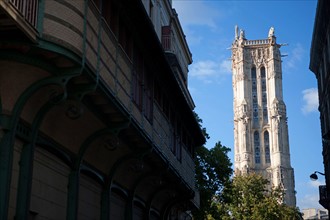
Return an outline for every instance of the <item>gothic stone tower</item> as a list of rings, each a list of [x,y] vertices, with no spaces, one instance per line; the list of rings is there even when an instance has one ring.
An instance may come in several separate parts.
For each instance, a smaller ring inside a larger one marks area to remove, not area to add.
[[[285,197],[283,202],[291,206],[296,206],[294,186],[294,172],[290,162],[290,156],[288,136],[288,130],[285,104],[283,100],[282,83],[282,73],[280,49],[281,45],[276,43],[276,38],[274,34],[274,28],[270,28],[267,39],[253,40],[246,40],[244,30],[239,31],[237,25],[235,28],[235,39],[232,45],[232,58],[234,109],[234,130],[235,174],[238,175],[249,172],[258,172],[268,179],[273,186],[281,186],[285,191]]]

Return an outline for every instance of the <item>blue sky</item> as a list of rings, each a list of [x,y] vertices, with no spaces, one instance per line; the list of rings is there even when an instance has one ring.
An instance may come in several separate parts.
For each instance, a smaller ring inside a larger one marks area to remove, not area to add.
[[[305,208],[322,208],[319,204],[318,185],[324,183],[324,177],[319,175],[319,181],[311,181],[308,176],[315,171],[324,172],[322,156],[322,150],[318,107],[317,84],[315,76],[309,69],[309,55],[317,0],[297,0],[257,1],[243,0],[237,1],[213,0],[172,0],[173,6],[177,11],[191,51],[193,55],[193,63],[190,67],[188,86],[196,105],[196,111],[202,119],[203,123],[211,137],[205,145],[209,148],[213,147],[218,141],[233,150],[233,102],[231,67],[230,59],[231,54],[230,47],[234,37],[234,28],[236,24],[245,31],[246,39],[266,39],[271,26],[275,27],[275,33],[278,43],[285,43],[289,44],[281,48],[282,54],[288,54],[283,59],[283,94],[287,109],[291,158],[291,164],[295,172],[295,186],[297,193],[297,205],[301,210]],[[233,151],[229,155],[233,162]]]

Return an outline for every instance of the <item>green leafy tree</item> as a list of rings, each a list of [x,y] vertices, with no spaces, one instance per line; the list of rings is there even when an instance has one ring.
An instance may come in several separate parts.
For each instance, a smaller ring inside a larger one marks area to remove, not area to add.
[[[224,186],[229,180],[230,176],[232,173],[231,164],[230,160],[226,154],[231,150],[224,146],[223,147],[219,141],[213,148],[209,149],[203,146],[196,151],[197,157],[195,161],[196,165],[196,179],[197,187],[200,193],[200,209],[195,211],[193,214],[196,219],[210,219],[220,217],[221,213],[218,207],[218,201],[221,196],[221,193]]]
[[[218,205],[218,201],[221,196],[221,193],[224,186],[229,180],[232,173],[232,164],[227,154],[230,152],[230,148],[225,147],[218,141],[213,148],[209,149],[204,146],[201,147],[196,150],[196,157],[195,161],[196,173],[196,181],[197,187],[200,193],[200,210],[194,210],[193,213],[194,219],[221,219],[221,211]],[[209,136],[206,130],[206,128],[202,128],[202,120],[195,114],[196,118],[199,123],[203,133],[206,139],[209,139]]]
[[[231,150],[217,142],[213,148],[208,149],[204,146],[197,149],[195,162],[196,172],[196,181],[197,187],[200,193],[200,209],[193,211],[194,219],[199,220],[249,220],[279,220],[289,220],[302,219],[301,214],[298,209],[286,205],[281,203],[285,192],[279,188],[271,188],[267,179],[258,174],[252,173],[246,175],[236,176],[230,181],[233,170],[231,169],[232,164],[227,154]],[[209,136],[205,128],[202,127],[202,120],[195,114],[196,118],[199,123],[205,138],[209,140]]]
[[[223,191],[224,203],[219,203],[220,210],[221,209],[227,210],[222,219],[233,219],[248,220],[252,219],[257,220],[261,220],[265,219],[272,220],[279,220],[277,219],[290,220],[301,219],[301,214],[298,209],[286,205],[281,202],[285,192],[280,188],[271,188],[267,179],[258,174],[250,173],[251,174],[242,175],[234,177],[231,184],[226,185],[226,187]]]

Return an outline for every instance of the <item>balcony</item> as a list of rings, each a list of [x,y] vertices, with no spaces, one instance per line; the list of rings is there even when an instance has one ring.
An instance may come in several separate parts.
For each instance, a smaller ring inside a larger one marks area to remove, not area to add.
[[[330,208],[329,207],[329,198],[327,194],[327,192],[326,185],[320,185],[319,188],[319,203],[326,209]]]
[[[0,30],[1,34],[5,33],[7,35],[14,31],[21,30],[30,40],[36,41],[37,33],[36,28],[37,30],[38,4],[38,0],[0,0]]]
[[[176,61],[177,63],[172,62],[171,65],[177,65],[181,70],[184,76],[186,76],[187,72],[186,70],[188,65],[187,62],[184,61],[184,57],[180,48],[178,44],[178,41],[170,26],[163,26],[162,29],[162,44],[165,52],[171,54],[175,55]]]
[[[172,69],[182,91],[191,109],[193,109],[194,105],[191,97],[187,87],[188,67],[188,62],[190,65],[191,61],[190,61],[184,55],[185,54],[184,47],[180,47],[179,42],[178,36],[175,35],[175,31],[170,27],[172,26],[163,26],[162,29],[162,36],[161,40],[164,51],[165,51],[166,57]]]

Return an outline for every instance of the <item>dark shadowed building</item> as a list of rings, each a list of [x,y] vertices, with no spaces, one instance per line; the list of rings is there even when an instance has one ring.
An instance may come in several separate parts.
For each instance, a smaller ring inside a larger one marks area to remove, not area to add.
[[[330,12],[330,2],[326,0],[319,0],[317,6],[312,41],[310,55],[310,70],[313,71],[317,79],[318,85],[319,105],[321,128],[323,151],[322,151],[326,183],[327,184],[319,187],[320,197],[319,203],[325,208],[329,210],[330,180],[330,89],[330,22],[329,18]]]
[[[195,187],[194,153],[196,148],[206,141],[193,112],[194,104],[187,88],[188,65],[193,61],[176,13],[169,0],[0,0],[0,191],[0,219],[171,219],[191,219],[189,210],[199,207],[199,194]]]

